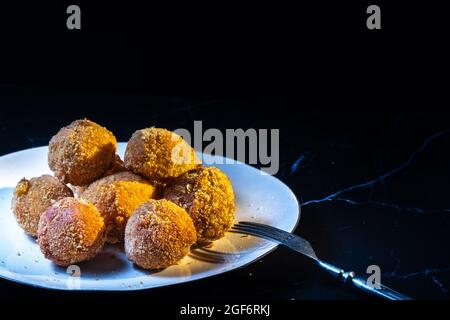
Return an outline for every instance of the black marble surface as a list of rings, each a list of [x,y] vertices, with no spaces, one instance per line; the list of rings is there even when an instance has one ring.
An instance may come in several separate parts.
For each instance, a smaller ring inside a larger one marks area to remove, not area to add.
[[[193,120],[203,120],[203,128],[280,128],[280,171],[276,176],[290,187],[301,202],[302,214],[296,233],[310,240],[320,258],[345,268],[364,274],[367,266],[376,264],[381,267],[383,283],[417,299],[450,299],[450,196],[448,184],[450,177],[450,118],[448,113],[435,111],[328,111],[322,108],[306,108],[300,98],[286,98],[168,97],[153,97],[142,94],[84,91],[70,91],[10,88],[0,94],[0,154],[47,144],[57,129],[77,118],[87,117],[104,125],[115,133],[119,141],[126,141],[134,130],[152,125],[170,128],[192,128]],[[372,299],[365,295],[341,286],[304,258],[286,249],[279,248],[273,253],[244,268],[211,278],[175,286],[139,292],[109,293],[63,293],[29,287],[0,279],[0,298],[63,299],[145,299],[206,300],[237,299],[266,300],[275,299],[290,300],[313,299]]]

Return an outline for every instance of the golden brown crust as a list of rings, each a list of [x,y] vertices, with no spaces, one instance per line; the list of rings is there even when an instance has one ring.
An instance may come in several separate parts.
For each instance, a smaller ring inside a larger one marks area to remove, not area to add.
[[[233,223],[235,210],[234,195],[232,186],[227,176],[217,168],[213,167],[203,167],[188,172],[179,177],[176,181],[165,190],[163,197],[184,208],[193,220],[197,231],[197,237],[199,242],[209,242],[223,237]]]
[[[55,202],[66,197],[72,197],[73,195],[72,191],[55,177],[48,175],[44,175],[28,180],[24,178],[20,180],[15,189],[12,201],[12,209],[19,224],[25,232],[35,237],[37,236],[39,220],[44,211]]]
[[[90,203],[81,199],[71,198],[64,198],[47,209],[41,217],[39,224],[38,235],[38,244],[45,257],[51,260],[55,263],[61,266],[66,266],[88,260],[94,257],[102,248],[106,237],[105,226],[102,217],[96,208]]]
[[[68,126],[61,129],[51,140],[49,144],[48,164],[51,169],[61,181],[77,186],[82,186],[90,183],[103,176],[110,167],[115,159],[115,154],[117,147],[117,141],[113,134],[105,128],[89,120],[88,119],[74,121]]]
[[[99,180],[104,177],[112,175],[116,173],[127,171],[124,165],[124,163],[118,155],[115,155],[115,159],[110,167],[106,172]],[[86,185],[79,186],[68,184],[68,186],[72,191],[75,197],[81,197],[84,191],[88,188],[90,184]]]
[[[151,200],[138,208],[130,218],[126,227],[125,238],[125,251],[128,258],[139,266],[146,269],[161,269],[177,263],[185,256],[189,253],[190,246],[196,242],[196,232],[192,220],[186,212],[178,206],[164,199],[160,200]]]
[[[81,196],[94,204],[100,212],[105,222],[108,234],[107,241],[111,243],[123,242],[126,223],[135,209],[155,196],[155,187],[143,178],[135,174],[128,172],[120,172],[98,180],[93,183],[83,192]]]
[[[77,186],[69,184],[67,186],[70,188],[73,193],[74,197],[78,197],[77,198],[81,197],[82,193],[86,190],[89,185],[79,186]]]
[[[113,161],[111,166],[110,167],[106,172],[104,176],[107,176],[112,175],[116,173],[127,171],[127,170],[123,161],[120,157],[120,156],[116,154]]]
[[[151,127],[149,128],[136,131],[132,136],[127,145],[124,162],[127,168],[135,173],[143,175],[152,181],[157,180],[166,181],[176,177],[191,169],[198,167],[201,162],[197,157],[194,150],[178,135],[165,129]]]

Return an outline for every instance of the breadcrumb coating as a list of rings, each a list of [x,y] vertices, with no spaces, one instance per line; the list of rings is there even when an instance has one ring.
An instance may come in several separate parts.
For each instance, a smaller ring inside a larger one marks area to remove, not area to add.
[[[98,210],[90,203],[81,199],[71,198],[64,198],[54,204],[46,210],[40,219],[38,231],[38,244],[45,257],[51,260],[58,265],[65,266],[78,263],[93,258],[102,248],[106,238],[106,231],[104,222]]]
[[[135,174],[128,172],[120,172],[98,180],[93,183],[82,193],[81,197],[86,199],[94,204],[100,212],[104,220],[107,230],[107,242],[112,243],[123,242],[126,223],[135,209],[155,196],[156,192],[155,187],[143,178]]]
[[[123,161],[120,157],[120,156],[116,154],[112,163],[112,164],[105,174],[104,176],[107,176],[112,175],[116,173],[127,171],[127,170]]]
[[[111,166],[101,178],[112,175],[116,173],[127,171],[124,165],[124,163],[118,155],[115,155],[115,159],[112,164]],[[77,186],[69,184],[68,185],[68,186],[72,191],[75,197],[81,197],[83,193],[89,186],[89,184],[87,185]]]
[[[152,127],[134,132],[127,145],[124,160],[126,168],[136,173],[144,176],[153,181],[167,181],[180,175],[187,171],[199,166],[201,162],[195,154],[195,150],[184,141],[182,137],[168,130],[159,128]]]
[[[55,177],[48,175],[44,175],[28,180],[24,178],[19,181],[14,191],[12,202],[12,211],[14,212],[17,222],[26,233],[35,237],[37,236],[39,220],[44,211],[55,202],[66,197],[72,197],[73,195],[72,191]]]
[[[61,129],[51,140],[49,144],[48,164],[50,168],[59,179],[65,183],[69,183],[76,186],[82,186],[90,183],[103,176],[113,163],[117,147],[117,141],[113,134],[105,128],[87,119],[73,121],[69,126]]]
[[[159,200],[151,200],[139,207],[132,215],[127,224],[125,234],[125,251],[129,260],[133,261],[137,265],[146,269],[159,269],[168,267],[177,263],[188,254],[190,248],[196,241],[196,232],[192,220],[184,209],[164,199]]]
[[[202,167],[201,168],[192,170],[182,175],[171,185],[165,189],[163,196],[166,199],[184,208],[193,220],[197,233],[198,242],[201,243],[209,242],[223,237],[233,223],[235,210],[234,193],[231,183],[226,175],[216,167]]]
[[[12,209],[20,226],[29,234],[38,237],[37,241],[44,256],[62,267],[94,258],[106,241],[112,243],[123,242],[127,258],[144,269],[161,269],[175,264],[188,254],[191,246],[196,243],[207,243],[223,237],[234,221],[235,205],[233,188],[227,176],[216,167],[203,167],[194,150],[182,137],[166,129],[151,127],[134,132],[127,145],[123,162],[116,153],[117,141],[113,134],[105,128],[87,119],[75,121],[60,130],[49,142],[48,164],[56,177],[45,175],[36,178],[20,180],[14,191]]]

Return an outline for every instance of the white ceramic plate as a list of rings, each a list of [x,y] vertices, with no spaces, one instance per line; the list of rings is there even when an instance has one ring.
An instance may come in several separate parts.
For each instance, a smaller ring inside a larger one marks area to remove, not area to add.
[[[10,154],[0,157],[0,277],[29,285],[54,289],[69,290],[137,290],[176,284],[209,277],[241,267],[254,261],[273,250],[277,246],[268,241],[254,237],[230,233],[223,238],[214,242],[210,248],[195,249],[177,265],[158,272],[151,272],[137,268],[128,261],[120,246],[107,245],[99,255],[92,260],[79,264],[79,271],[76,266],[68,270],[57,266],[45,259],[34,239],[26,235],[17,224],[10,208],[13,189],[18,181],[23,177],[30,178],[51,172],[47,164],[47,147],[39,147]],[[232,182],[236,197],[236,221],[253,221],[268,224],[291,232],[296,226],[300,216],[298,203],[294,195],[287,186],[275,178],[247,165],[236,162],[232,164],[214,164],[226,173]],[[225,158],[215,156],[203,155],[209,164],[213,159],[216,163]],[[118,143],[119,155],[123,156],[126,144]],[[75,272],[75,277],[69,274]]]

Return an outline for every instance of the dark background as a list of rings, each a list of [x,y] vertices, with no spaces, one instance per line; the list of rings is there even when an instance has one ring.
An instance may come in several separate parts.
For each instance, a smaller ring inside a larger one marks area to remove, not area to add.
[[[319,199],[350,186],[372,180],[401,167],[397,174],[341,196],[358,204],[336,201],[304,206],[298,232],[311,241],[321,258],[361,273],[368,264],[380,264],[385,283],[408,295],[421,299],[448,299],[450,282],[448,248],[450,241],[448,230],[450,201],[448,192],[449,170],[449,129],[447,63],[445,12],[439,2],[377,1],[382,11],[382,30],[370,31],[365,28],[365,8],[373,2],[313,1],[298,4],[261,2],[211,2],[148,4],[133,2],[111,3],[78,1],[82,11],[82,31],[68,31],[65,26],[65,1],[55,4],[40,1],[34,4],[23,3],[1,4],[0,135],[0,154],[47,144],[51,136],[61,127],[80,117],[87,117],[111,129],[120,141],[126,141],[134,130],[152,125],[170,128],[191,127],[194,120],[202,120],[205,128],[279,128],[281,136],[281,169],[277,177],[290,186],[302,202]],[[274,299],[369,299],[364,295],[341,287],[301,257],[281,248],[260,261],[244,268],[213,278],[166,288],[128,293],[62,293],[27,287],[0,279],[0,298],[64,301],[68,299],[114,301],[176,300],[221,301],[232,298],[260,301]],[[303,154],[305,160],[293,171],[293,165]],[[424,141],[437,133],[441,133],[424,146]],[[406,161],[419,150],[411,163]]]
[[[363,103],[379,95],[394,95],[391,99],[419,94],[417,87],[446,75],[446,12],[442,1],[333,1],[255,1],[133,1],[121,2],[103,1],[48,1],[3,1],[0,5],[0,26],[2,63],[0,83],[7,86],[47,86],[61,88],[143,92],[158,95],[269,95],[282,96],[305,95],[322,106],[344,107],[346,100],[358,96]],[[81,7],[82,23],[81,30],[69,31],[66,27],[66,7],[74,2]],[[382,9],[382,30],[368,30],[366,26],[366,8],[375,2]],[[324,100],[334,95],[342,95],[340,100]],[[367,105],[354,105],[349,106],[365,109]]]

